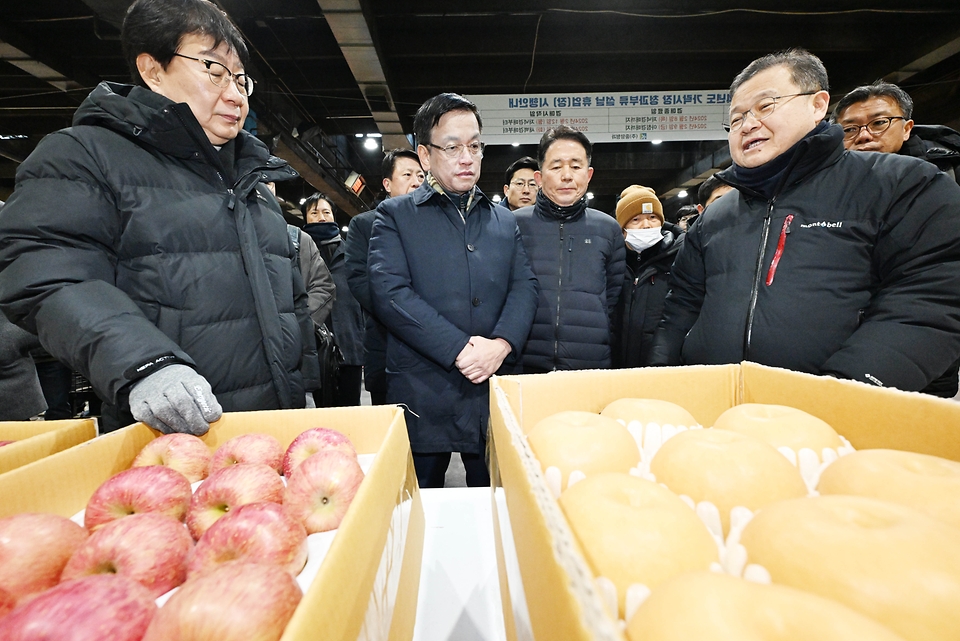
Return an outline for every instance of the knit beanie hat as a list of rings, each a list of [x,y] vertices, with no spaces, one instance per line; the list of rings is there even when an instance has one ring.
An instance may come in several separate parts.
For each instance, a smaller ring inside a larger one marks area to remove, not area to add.
[[[661,204],[653,190],[647,187],[636,185],[631,185],[622,191],[616,207],[616,218],[622,229],[636,215],[647,213],[654,213],[663,223],[664,217]]]

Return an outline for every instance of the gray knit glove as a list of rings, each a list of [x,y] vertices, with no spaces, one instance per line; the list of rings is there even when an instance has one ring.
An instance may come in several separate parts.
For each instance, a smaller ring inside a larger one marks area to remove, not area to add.
[[[218,420],[222,414],[222,409],[213,393],[208,381],[191,368],[181,363],[167,366],[144,378],[132,387],[129,396],[130,409],[134,418],[165,434],[176,432],[203,435],[208,431],[210,422]]]

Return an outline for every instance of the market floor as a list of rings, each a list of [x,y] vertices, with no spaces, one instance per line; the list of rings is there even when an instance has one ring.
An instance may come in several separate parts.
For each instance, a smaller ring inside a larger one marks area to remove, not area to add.
[[[450,463],[445,476],[445,487],[466,487],[466,483],[465,470],[461,459],[459,453],[453,453]],[[365,389],[361,387],[361,406],[368,406],[372,404],[369,392]]]

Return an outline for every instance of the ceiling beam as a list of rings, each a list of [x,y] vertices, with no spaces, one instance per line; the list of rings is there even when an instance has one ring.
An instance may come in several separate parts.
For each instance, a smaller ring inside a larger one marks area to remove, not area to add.
[[[83,0],[83,3],[93,11],[96,16],[120,30],[127,10],[132,3],[132,0]]]
[[[909,63],[900,69],[891,73],[886,75],[884,79],[892,83],[898,84],[911,77],[955,55],[960,54],[960,36]]]
[[[369,110],[381,134],[384,149],[412,147],[404,134],[378,52],[374,44],[373,38],[358,0],[317,0],[326,20],[363,95]]]
[[[67,77],[40,61],[35,59],[24,51],[5,41],[0,40],[0,60],[4,60],[10,64],[64,92],[80,88],[82,85]]]
[[[281,133],[273,153],[277,156],[284,159],[300,174],[301,178],[318,191],[322,192],[330,198],[337,207],[351,217],[363,211],[370,209],[370,204],[359,197],[349,190],[335,172],[327,168],[321,161],[321,157],[312,153],[294,137],[286,133]]]

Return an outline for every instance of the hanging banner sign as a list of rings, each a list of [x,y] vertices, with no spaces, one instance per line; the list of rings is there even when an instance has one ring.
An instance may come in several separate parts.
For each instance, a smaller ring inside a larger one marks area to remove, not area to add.
[[[592,142],[619,142],[687,140],[725,140],[727,135],[722,126],[731,99],[727,90],[705,91],[588,93],[566,94],[523,94],[466,96],[478,106],[483,120],[482,138],[486,144],[538,143],[543,133],[551,127],[566,125],[585,133]]]

